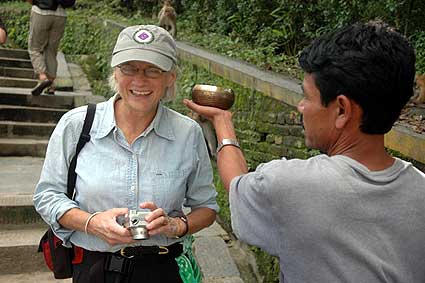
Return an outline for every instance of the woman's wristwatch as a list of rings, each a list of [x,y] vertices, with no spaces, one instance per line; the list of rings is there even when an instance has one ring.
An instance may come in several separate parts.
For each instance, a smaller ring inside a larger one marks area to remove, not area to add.
[[[176,238],[181,238],[183,237],[188,233],[189,229],[187,218],[187,217],[184,213],[183,215],[178,217],[179,218],[182,220],[185,225],[185,229],[183,234],[179,236],[176,235]]]
[[[176,235],[175,238],[178,239],[183,237],[188,233],[189,229],[188,221],[187,220],[187,216],[182,212],[184,211],[173,211],[167,215],[170,217],[177,218],[179,218],[185,225],[185,229],[183,234],[179,236]]]

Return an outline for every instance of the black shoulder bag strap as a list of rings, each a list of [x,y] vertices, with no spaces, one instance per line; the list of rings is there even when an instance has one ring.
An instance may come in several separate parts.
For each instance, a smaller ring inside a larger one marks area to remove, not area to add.
[[[82,130],[76,148],[76,152],[74,156],[71,161],[68,171],[67,186],[67,194],[70,199],[73,199],[74,189],[75,189],[76,177],[77,177],[75,171],[77,163],[77,159],[79,154],[81,150],[88,141],[90,141],[91,135],[90,137],[90,132],[93,122],[95,114],[96,108],[96,104],[89,103]]]

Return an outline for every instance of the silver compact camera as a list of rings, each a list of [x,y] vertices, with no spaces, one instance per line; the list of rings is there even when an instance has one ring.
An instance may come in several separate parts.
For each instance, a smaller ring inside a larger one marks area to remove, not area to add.
[[[145,218],[149,212],[150,211],[130,210],[127,218],[125,219],[124,226],[125,227],[131,231],[134,240],[142,240],[149,239],[148,229],[146,228],[147,222]]]

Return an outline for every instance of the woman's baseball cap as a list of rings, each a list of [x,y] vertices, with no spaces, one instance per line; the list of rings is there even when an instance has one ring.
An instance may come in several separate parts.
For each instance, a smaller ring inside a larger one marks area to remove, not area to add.
[[[119,35],[112,54],[111,66],[114,67],[120,64],[130,61],[141,61],[150,63],[165,71],[171,70],[173,64],[177,64],[176,43],[170,34],[163,28],[153,25],[139,25],[137,26],[131,26],[122,30]]]

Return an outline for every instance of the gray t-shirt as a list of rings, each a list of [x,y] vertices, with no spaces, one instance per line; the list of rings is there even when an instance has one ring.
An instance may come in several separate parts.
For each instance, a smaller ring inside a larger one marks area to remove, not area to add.
[[[397,159],[391,167],[381,171],[371,171],[357,161],[341,155],[330,157],[323,154],[306,160],[275,160],[259,166],[256,171],[233,179],[231,183],[230,204],[233,228],[240,240],[259,247],[280,258],[281,282],[368,282],[392,282],[421,283],[425,282],[425,174],[413,167],[410,163]]]

